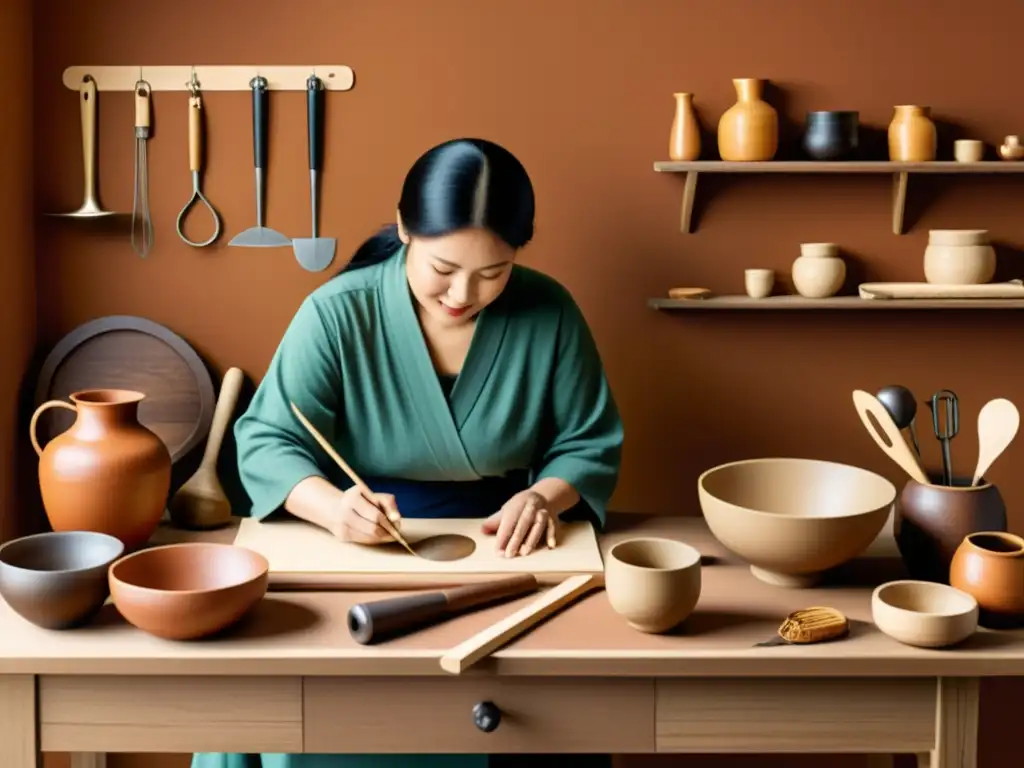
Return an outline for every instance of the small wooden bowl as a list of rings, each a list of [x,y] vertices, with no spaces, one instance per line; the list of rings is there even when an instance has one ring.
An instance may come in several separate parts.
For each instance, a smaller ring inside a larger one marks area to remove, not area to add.
[[[249,549],[228,544],[204,543],[182,543],[145,549],[121,558],[110,567],[109,578],[111,597],[121,615],[134,626],[158,637],[175,640],[194,639],[216,633],[236,623],[265,595],[268,585],[269,562],[263,556]]]
[[[664,538],[635,538],[613,545],[605,560],[605,590],[611,606],[630,626],[639,631],[654,634],[667,632],[688,618],[698,602],[702,586],[701,556],[698,550],[682,542]]]
[[[975,598],[965,592],[940,583],[911,580],[901,580],[883,584],[875,589],[872,595],[872,617],[877,627],[885,634],[904,644],[925,648],[940,648],[958,644],[973,634],[978,626],[979,606]]]

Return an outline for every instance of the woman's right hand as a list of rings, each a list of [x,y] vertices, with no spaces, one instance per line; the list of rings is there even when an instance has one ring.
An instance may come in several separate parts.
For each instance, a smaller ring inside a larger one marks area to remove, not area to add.
[[[401,523],[401,516],[393,495],[374,493],[366,494],[357,486],[352,486],[344,492],[336,505],[331,511],[330,532],[342,541],[372,545],[385,543],[394,541],[386,526],[389,520],[392,527],[398,529]],[[381,520],[386,514],[387,520]]]

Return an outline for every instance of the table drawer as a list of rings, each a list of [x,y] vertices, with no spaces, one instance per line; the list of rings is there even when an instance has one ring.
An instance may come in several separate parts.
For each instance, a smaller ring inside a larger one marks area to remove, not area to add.
[[[445,678],[308,678],[304,680],[305,753],[383,752],[518,753],[638,753],[654,751],[654,680],[625,678],[591,679],[461,677]],[[475,723],[474,708],[488,701],[501,713],[497,726],[488,733]]]

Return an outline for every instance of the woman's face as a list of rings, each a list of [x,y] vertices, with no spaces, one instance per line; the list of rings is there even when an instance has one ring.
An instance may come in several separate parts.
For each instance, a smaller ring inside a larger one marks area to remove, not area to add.
[[[509,279],[516,251],[489,230],[476,228],[463,230],[441,237],[409,238],[400,224],[399,232],[407,247],[407,274],[412,293],[427,314],[442,325],[455,326],[467,323],[501,294]]]

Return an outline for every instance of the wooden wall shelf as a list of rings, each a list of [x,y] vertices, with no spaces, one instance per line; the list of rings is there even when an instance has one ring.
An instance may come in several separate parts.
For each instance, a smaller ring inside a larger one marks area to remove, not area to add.
[[[694,161],[690,162],[660,161],[653,164],[656,172],[686,174],[679,227],[683,233],[691,233],[692,210],[696,193],[697,178],[700,173],[743,174],[893,174],[892,221],[893,233],[899,235],[903,233],[905,205],[909,176],[915,173],[969,175],[992,174],[1024,174],[1024,162],[996,161],[985,161],[973,163],[961,163],[953,161],[941,161],[918,163],[908,163],[885,161],[844,161],[829,162],[799,161],[737,162],[715,161]]]
[[[822,299],[810,299],[799,296],[775,296],[762,299],[754,299],[743,295],[733,296],[722,296],[704,299],[686,299],[652,298],[648,300],[648,306],[657,310],[686,311],[723,311],[750,310],[754,311],[833,310],[874,311],[897,310],[1024,310],[1024,300],[1018,299],[862,299],[856,296],[845,296]]]
[[[193,71],[201,91],[250,91],[250,80],[258,74],[267,79],[269,91],[279,90],[305,91],[307,78],[314,73],[322,80],[327,90],[346,91],[352,89],[354,82],[354,71],[346,65],[199,65],[166,65],[70,66],[63,71],[62,81],[65,87],[75,91],[79,90],[84,76],[89,75],[95,80],[97,91],[133,91],[137,82],[142,79],[149,83],[153,91],[188,91]]]

